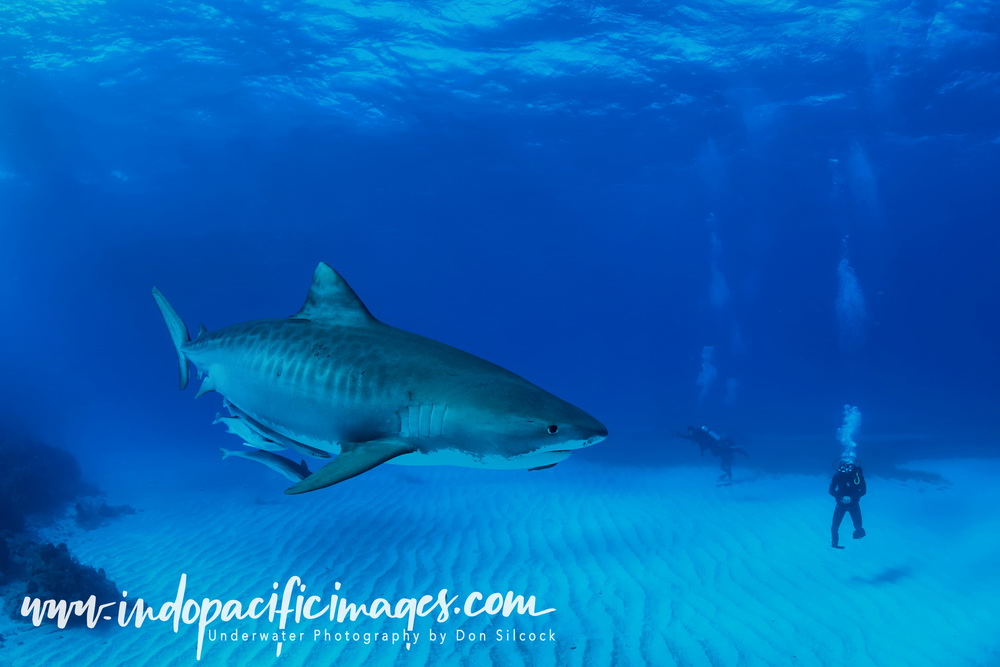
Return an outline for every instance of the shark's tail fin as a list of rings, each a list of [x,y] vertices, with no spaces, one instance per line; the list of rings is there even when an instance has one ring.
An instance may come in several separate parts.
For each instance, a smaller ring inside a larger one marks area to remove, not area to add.
[[[180,376],[180,388],[185,390],[189,379],[189,371],[188,362],[182,350],[182,346],[190,340],[188,331],[181,318],[158,289],[154,286],[151,293],[162,315],[178,355]]]
[[[220,448],[220,452],[222,453],[222,458],[225,459],[232,455],[236,454],[236,452],[232,450],[228,450],[224,448]]]

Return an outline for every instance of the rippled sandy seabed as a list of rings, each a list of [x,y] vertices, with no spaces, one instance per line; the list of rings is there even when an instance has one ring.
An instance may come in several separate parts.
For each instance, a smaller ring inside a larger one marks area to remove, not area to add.
[[[161,487],[140,479],[106,481],[112,500],[129,500],[141,511],[95,531],[57,533],[84,562],[104,567],[119,587],[156,605],[175,599],[180,574],[187,574],[187,598],[249,601],[270,595],[273,583],[300,576],[310,592],[328,597],[340,581],[340,595],[353,602],[435,595],[444,587],[453,595],[512,591],[537,597],[538,609],[557,608],[552,614],[518,618],[453,616],[444,623],[418,618],[415,644],[363,642],[363,633],[402,632],[401,620],[361,618],[353,624],[316,620],[288,627],[305,633],[303,641],[285,642],[278,659],[273,641],[206,641],[201,664],[363,665],[483,664],[576,665],[895,664],[982,665],[997,660],[997,609],[992,598],[1000,577],[992,566],[1000,523],[992,509],[1000,502],[1000,489],[987,483],[1000,471],[997,461],[949,461],[912,464],[949,480],[948,485],[871,478],[864,505],[868,538],[853,542],[845,519],[843,551],[828,547],[830,504],[823,477],[747,475],[731,487],[715,488],[709,468],[604,467],[588,462],[571,462],[544,473],[478,472],[456,469],[386,467],[337,487],[302,497],[284,497],[281,479],[247,464],[220,483],[214,470]],[[14,665],[195,665],[197,628],[150,622],[139,629],[37,629],[24,625],[8,630],[4,659]],[[554,634],[555,642],[496,641],[496,630]],[[209,626],[226,633],[274,630],[267,621],[236,621]],[[316,631],[361,632],[360,641],[313,640]],[[457,631],[487,634],[487,641],[455,641]],[[446,634],[433,645],[427,640],[429,630]]]

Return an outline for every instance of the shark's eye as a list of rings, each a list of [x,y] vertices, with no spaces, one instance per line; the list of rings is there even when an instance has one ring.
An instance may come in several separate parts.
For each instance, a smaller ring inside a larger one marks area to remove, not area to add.
[[[556,432],[557,434],[559,429],[557,425],[549,425],[547,428],[548,433],[555,436]]]

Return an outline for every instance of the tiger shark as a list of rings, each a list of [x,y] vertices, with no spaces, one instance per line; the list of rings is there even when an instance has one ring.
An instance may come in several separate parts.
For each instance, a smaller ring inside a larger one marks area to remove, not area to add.
[[[337,455],[330,462],[286,490],[287,494],[300,494],[337,484],[388,462],[407,465],[452,465],[478,468],[537,469],[550,467],[567,458],[573,450],[597,444],[609,434],[603,424],[586,412],[509,371],[457,348],[387,325],[374,317],[346,281],[328,264],[318,264],[304,306],[291,317],[255,320],[201,333],[193,340],[179,315],[156,287],[152,291],[178,355],[181,390],[188,385],[190,365],[206,377],[196,397],[212,391],[222,394],[232,413],[268,442],[318,456]]]

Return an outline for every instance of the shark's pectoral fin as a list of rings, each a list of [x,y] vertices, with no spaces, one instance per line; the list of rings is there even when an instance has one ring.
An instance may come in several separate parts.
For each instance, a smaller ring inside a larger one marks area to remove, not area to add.
[[[557,463],[552,463],[550,464],[544,465],[531,468],[528,469],[528,471],[537,471],[551,468],[559,464]]]
[[[365,472],[396,457],[415,451],[415,446],[398,440],[378,440],[359,443],[342,443],[342,452],[331,462],[297,484],[287,489],[284,493],[292,495],[309,492],[333,485]]]

